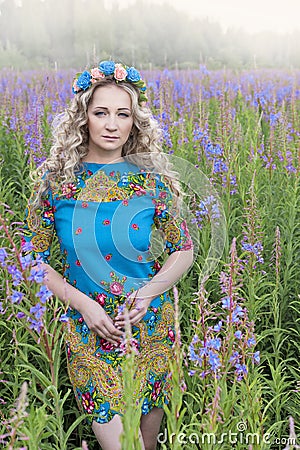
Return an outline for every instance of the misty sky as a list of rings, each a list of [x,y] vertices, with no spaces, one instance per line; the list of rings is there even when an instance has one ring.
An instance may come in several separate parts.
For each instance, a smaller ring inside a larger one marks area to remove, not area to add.
[[[254,32],[265,30],[271,30],[283,33],[292,31],[295,29],[300,29],[300,0],[136,0],[151,3],[166,3],[176,7],[176,9],[184,11],[191,16],[204,17],[220,22],[224,30],[231,26],[245,29],[245,31]],[[108,6],[112,6],[115,2],[121,7],[135,2],[135,0],[106,0]]]

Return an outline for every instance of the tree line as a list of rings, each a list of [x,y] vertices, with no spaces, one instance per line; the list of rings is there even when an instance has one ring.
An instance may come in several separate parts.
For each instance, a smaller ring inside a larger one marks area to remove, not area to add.
[[[297,44],[300,40],[300,30],[282,35],[269,31],[252,34],[237,28],[230,28],[225,33],[219,23],[206,19],[192,18],[167,4],[158,5],[136,0],[136,4],[120,9],[112,0],[111,7],[107,8],[102,0],[0,0],[0,67],[30,68],[43,67],[56,67],[61,68],[85,66],[100,60],[110,58],[123,61],[141,68],[192,68],[204,64],[211,70],[225,67],[242,68],[264,67],[277,68],[289,67],[300,68],[300,54]]]

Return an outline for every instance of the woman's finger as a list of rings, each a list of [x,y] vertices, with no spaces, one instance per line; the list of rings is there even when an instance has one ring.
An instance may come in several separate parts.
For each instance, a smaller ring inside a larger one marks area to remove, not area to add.
[[[130,324],[136,323],[144,317],[147,311],[143,308],[135,307],[129,312],[128,317]],[[115,326],[118,328],[122,328],[125,326],[126,322],[124,315],[119,315],[115,320]]]
[[[109,337],[119,341],[121,340],[123,336],[123,332],[119,329],[113,324],[114,325],[108,324],[106,324],[105,329],[106,329],[106,333]]]
[[[121,337],[117,337],[111,334],[109,330],[105,329],[102,328],[101,333],[99,333],[100,337],[101,337],[110,343],[118,346],[119,345],[121,341]]]

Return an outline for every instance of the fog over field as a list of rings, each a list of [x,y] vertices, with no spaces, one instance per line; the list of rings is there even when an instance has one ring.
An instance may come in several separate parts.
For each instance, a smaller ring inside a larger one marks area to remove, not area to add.
[[[290,32],[295,29],[299,29],[300,3],[298,0],[289,0],[285,1],[277,0],[252,0],[251,2],[243,0],[213,0],[209,1],[205,0],[138,0],[137,3],[141,4],[146,3],[167,4],[174,7],[178,10],[186,13],[191,17],[205,18],[206,17],[219,22],[224,30],[233,27],[241,28],[246,31],[253,32],[268,30],[283,33]],[[106,0],[105,4],[108,8],[117,5],[122,8],[135,3],[135,0]]]
[[[300,54],[298,50],[300,31],[298,20],[300,13],[300,3],[296,0],[276,1],[266,0],[253,0],[249,2],[234,0],[212,0],[208,2],[204,0],[110,0],[0,0],[0,67],[11,67],[34,68],[39,65],[65,68],[89,64],[101,58],[112,58],[147,67],[192,68],[203,64],[212,69],[227,67],[250,69],[258,67],[279,68],[300,68]]]

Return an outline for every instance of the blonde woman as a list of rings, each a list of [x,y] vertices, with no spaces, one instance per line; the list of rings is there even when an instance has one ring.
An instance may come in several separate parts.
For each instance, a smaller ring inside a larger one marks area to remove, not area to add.
[[[102,61],[99,66],[76,76],[73,86],[74,98],[68,108],[56,121],[53,133],[53,145],[48,158],[35,173],[36,183],[26,211],[23,236],[24,242],[32,242],[34,258],[42,257],[46,286],[68,306],[68,324],[66,336],[69,375],[80,410],[87,415],[102,450],[116,450],[121,448],[119,439],[122,432],[122,415],[126,414],[122,389],[122,363],[124,359],[124,338],[125,318],[132,328],[132,345],[136,346],[137,374],[141,377],[139,397],[142,407],[140,426],[142,447],[148,450],[156,448],[157,437],[163,414],[163,405],[168,402],[169,389],[168,362],[172,357],[172,348],[174,341],[174,317],[172,301],[168,291],[191,265],[193,258],[192,244],[186,224],[179,214],[179,190],[160,147],[160,136],[157,124],[146,105],[146,85],[135,68],[111,61]],[[63,274],[58,273],[49,264],[50,248],[54,231],[58,237],[63,260]],[[151,248],[151,234],[156,227],[163,236],[167,258],[161,267]]]

